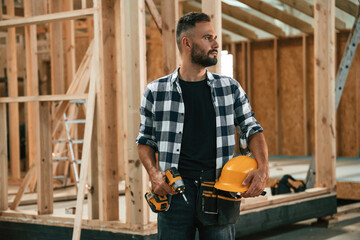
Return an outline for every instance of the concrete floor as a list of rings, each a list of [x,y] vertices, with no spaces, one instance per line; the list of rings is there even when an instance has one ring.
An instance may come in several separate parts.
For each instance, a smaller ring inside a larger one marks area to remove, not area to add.
[[[287,226],[282,227],[278,228],[268,231],[239,238],[237,240],[247,239],[256,240],[264,239],[265,240],[300,240],[304,239],[309,240],[360,240],[360,207],[352,210],[353,211],[345,214],[341,213],[337,216],[330,223],[328,227],[320,223],[317,223],[317,219],[312,219]]]

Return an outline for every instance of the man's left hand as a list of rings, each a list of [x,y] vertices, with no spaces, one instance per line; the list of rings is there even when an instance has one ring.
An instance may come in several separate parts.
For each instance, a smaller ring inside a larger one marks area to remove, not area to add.
[[[244,180],[242,184],[245,186],[246,185],[250,184],[249,189],[245,192],[241,194],[241,197],[247,198],[250,197],[256,197],[260,195],[264,191],[268,177],[268,172],[265,168],[264,170],[260,169],[256,169],[256,170],[251,171],[248,175]]]

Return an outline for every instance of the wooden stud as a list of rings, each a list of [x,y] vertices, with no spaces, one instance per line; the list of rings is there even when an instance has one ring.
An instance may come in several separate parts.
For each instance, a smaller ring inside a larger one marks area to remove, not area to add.
[[[53,185],[52,162],[52,151],[51,128],[50,102],[39,102],[39,115],[40,113],[39,119],[41,123],[40,134],[40,157],[36,163],[37,167],[38,181],[37,180],[38,206],[38,214],[49,214],[53,213]]]
[[[156,24],[156,25],[159,30],[161,34],[162,32],[162,20],[161,15],[160,15],[156,6],[153,1],[154,0],[145,0],[146,5],[153,19]]]
[[[8,208],[8,162],[7,141],[7,123],[6,104],[0,104],[0,209],[1,211],[9,209]]]
[[[11,168],[12,178],[17,179],[21,178],[20,173],[20,144],[19,121],[19,107],[18,103],[10,103],[9,106],[9,114],[10,152],[10,162]],[[7,45],[7,63],[8,85],[9,97],[18,97],[18,71],[17,67],[16,42],[16,33],[15,28],[8,28]],[[15,16],[14,1],[12,0],[6,0],[7,14],[11,16]]]
[[[202,2],[202,12],[203,12],[209,15],[211,20],[211,23],[214,29],[217,36],[217,41],[219,45],[217,57],[218,61],[216,65],[209,68],[208,67],[209,71],[216,73],[221,74],[221,60],[222,40],[222,36],[221,32],[223,23],[221,22],[223,21],[225,26],[225,24],[233,30],[237,29],[232,25],[230,21],[226,21],[225,19],[222,19],[221,0],[208,0]],[[239,25],[238,28],[239,30]]]
[[[308,78],[307,71],[308,73],[307,60],[308,56],[307,55],[307,36],[303,34],[302,39],[302,47],[303,55],[302,59],[303,71],[303,94],[304,92],[303,100],[303,104],[304,124],[303,130],[304,132],[304,155],[307,156],[310,154],[309,151],[309,144],[308,144],[310,140],[309,137],[309,129],[308,125],[309,117],[309,111],[308,104],[309,104],[308,100],[309,96],[308,89]]]
[[[66,80],[65,89],[67,89],[71,84],[75,76],[76,69],[75,52],[75,33],[74,20],[70,20],[64,22],[65,46],[66,62]],[[63,1],[63,10],[68,11],[73,11],[73,0],[67,0]]]
[[[179,65],[179,59],[180,57],[177,49],[176,38],[176,26],[178,19],[178,0],[161,0],[162,23],[163,27],[162,29],[163,49],[163,59],[164,73],[169,74],[175,70]]]
[[[336,146],[335,141],[336,137],[335,126],[335,45],[335,30],[334,25],[335,17],[335,0],[315,0],[314,34],[315,60],[314,72],[315,80],[314,90],[315,96],[315,151],[316,173],[316,186],[328,187],[334,190],[336,183],[335,169],[336,157]]]
[[[25,40],[26,62],[26,90],[27,96],[39,96],[38,70],[37,47],[36,25],[26,25],[25,28]],[[40,129],[39,112],[39,102],[32,102],[27,105],[28,108],[27,113],[28,137],[29,159],[29,166],[35,163],[40,157],[40,138],[39,133]],[[32,1],[24,1],[24,14],[25,18],[31,17],[32,13]],[[36,174],[30,185],[31,192],[34,190],[35,185]]]
[[[115,58],[112,53],[114,48],[114,2],[107,0],[94,0],[94,8],[99,10],[94,13],[94,58],[97,63],[96,94],[97,92],[96,105],[96,112],[98,148],[99,177],[100,211],[100,220],[119,220],[119,203],[118,198],[119,192],[118,187],[117,144],[115,140],[117,137],[117,127],[115,115],[117,111],[116,106],[116,91],[115,87],[116,83],[114,79],[115,71]]]
[[[279,37],[285,37],[285,33],[281,28],[250,13],[240,8],[232,6],[224,2],[222,2],[222,13],[230,16],[248,24],[260,29],[273,35]]]
[[[128,133],[127,137],[128,143],[128,169],[126,169],[126,188],[125,192],[126,198],[127,217],[126,222],[130,224],[138,224],[143,225],[149,223],[149,209],[144,197],[148,187],[148,176],[139,159],[137,147],[135,141],[138,134],[140,121],[139,114],[140,100],[146,84],[146,54],[145,15],[145,5],[143,0],[125,0],[125,13],[126,27],[125,31],[126,41],[126,52],[127,60],[126,71],[127,75],[126,79],[127,87],[128,98],[127,113],[128,111]],[[163,21],[164,28],[166,23]]]
[[[10,209],[12,210],[16,210],[17,207],[20,203],[22,197],[26,189],[30,183],[30,182],[34,175],[36,171],[36,164],[32,165],[26,174],[21,184],[13,202],[12,203]]]
[[[252,72],[251,63],[252,60],[251,55],[251,42],[249,41],[247,41],[246,48],[246,64],[247,62],[246,69],[246,92],[251,103],[252,99],[252,75],[251,70]]]
[[[299,30],[305,33],[313,33],[313,30],[312,25],[286,12],[282,11],[268,3],[258,0],[236,0],[243,3],[249,6],[254,9],[274,18],[279,20],[290,26]]]
[[[61,22],[54,22],[49,24],[50,46],[51,70],[51,94],[61,94],[65,93],[64,59],[63,38],[63,27]],[[54,0],[50,0],[49,3],[50,13],[56,13],[62,11],[62,1]]]
[[[281,80],[279,76],[279,55],[278,44],[278,40],[276,37],[274,40],[274,74],[275,90],[274,88],[275,94],[275,103],[276,101],[275,110],[276,114],[275,118],[276,126],[276,140],[277,138],[276,145],[276,149],[275,151],[277,155],[281,155],[282,149],[282,138],[281,117]]]
[[[31,25],[45,23],[50,23],[56,21],[70,20],[75,19],[84,18],[84,17],[93,15],[95,9],[91,8],[87,8],[89,9],[75,10],[67,12],[54,13],[50,14],[44,14],[37,16],[27,16],[24,18],[17,18],[9,20],[5,20],[0,22],[0,29],[12,27],[18,27]]]
[[[314,6],[304,0],[278,0],[281,2],[303,13],[311,17],[314,17]],[[335,28],[341,30],[346,28],[346,23],[340,19],[336,17],[335,22]]]

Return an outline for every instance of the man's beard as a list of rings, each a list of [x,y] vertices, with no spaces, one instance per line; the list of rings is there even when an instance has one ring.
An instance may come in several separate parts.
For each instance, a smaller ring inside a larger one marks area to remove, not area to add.
[[[206,55],[205,51],[200,48],[197,44],[193,43],[193,47],[191,50],[191,59],[193,63],[198,64],[204,67],[207,67],[212,66],[217,64],[217,56],[214,56],[214,58],[211,58],[209,55],[213,52],[217,52],[217,50],[210,50]]]

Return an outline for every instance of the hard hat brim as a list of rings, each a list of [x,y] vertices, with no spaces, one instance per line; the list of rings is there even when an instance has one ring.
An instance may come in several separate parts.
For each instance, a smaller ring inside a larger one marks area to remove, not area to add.
[[[233,184],[229,184],[225,183],[215,182],[217,183],[213,186],[217,189],[230,192],[244,192],[248,190],[248,185],[240,187]]]

